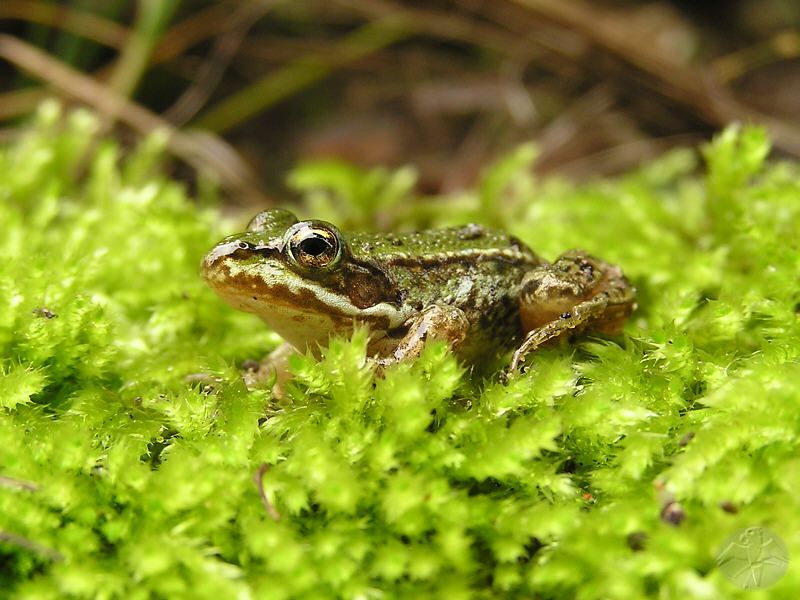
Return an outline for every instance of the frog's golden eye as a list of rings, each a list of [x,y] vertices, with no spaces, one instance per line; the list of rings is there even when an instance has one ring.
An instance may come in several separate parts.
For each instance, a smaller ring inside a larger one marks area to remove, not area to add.
[[[291,260],[299,266],[305,269],[312,269],[329,270],[335,267],[341,259],[343,243],[337,230],[330,225],[317,222],[301,222],[294,226],[288,233],[288,242],[286,247]]]

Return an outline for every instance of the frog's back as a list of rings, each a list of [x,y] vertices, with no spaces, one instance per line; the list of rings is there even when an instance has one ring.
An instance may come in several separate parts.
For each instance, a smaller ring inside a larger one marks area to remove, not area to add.
[[[380,260],[403,260],[403,258],[419,257],[429,261],[437,259],[445,254],[475,255],[482,251],[503,251],[514,259],[540,261],[531,250],[515,237],[500,229],[488,228],[478,225],[471,224],[462,226],[432,230],[425,230],[402,233],[351,233],[347,235],[351,251],[358,258],[371,257]]]
[[[486,352],[489,347],[506,347],[520,335],[519,298],[521,281],[527,271],[546,263],[518,239],[504,231],[475,225],[467,225],[462,227],[397,234],[353,234],[349,240],[350,250],[357,260],[367,260],[383,272],[400,292],[403,304],[416,312],[436,303],[461,308],[471,325],[466,341],[459,347],[460,354],[472,356]]]

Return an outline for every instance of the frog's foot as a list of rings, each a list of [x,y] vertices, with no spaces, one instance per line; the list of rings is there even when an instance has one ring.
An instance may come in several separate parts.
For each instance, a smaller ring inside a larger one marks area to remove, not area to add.
[[[528,354],[546,342],[568,332],[578,332],[589,329],[611,334],[618,333],[627,318],[635,307],[635,291],[617,266],[603,262],[579,250],[573,250],[564,254],[551,265],[546,265],[532,270],[523,281],[523,289],[520,302],[520,313],[523,329],[528,332],[521,345],[515,352],[510,363],[507,378],[518,370]]]
[[[288,371],[288,359],[295,351],[291,345],[284,343],[278,347],[260,361],[246,361],[242,366],[241,374],[248,390],[263,389],[274,379],[272,390],[273,397],[278,400],[284,396],[284,384],[292,377]]]
[[[453,348],[464,340],[469,329],[469,323],[462,309],[446,305],[431,305],[407,321],[404,326],[406,332],[388,355],[376,358],[373,361],[380,366],[385,366],[412,359],[419,356],[427,339],[432,338],[446,340]]]

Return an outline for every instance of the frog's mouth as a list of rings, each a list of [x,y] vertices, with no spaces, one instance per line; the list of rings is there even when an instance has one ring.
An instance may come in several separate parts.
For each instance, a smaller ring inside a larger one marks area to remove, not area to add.
[[[349,298],[298,276],[278,263],[263,262],[251,269],[233,256],[221,256],[213,251],[203,261],[203,276],[209,286],[224,302],[239,310],[257,315],[289,343],[299,349],[314,348],[317,344],[326,345],[331,335],[345,335],[351,332],[355,323],[368,323],[373,333],[378,336],[401,325],[405,319],[396,305],[383,302],[364,308],[354,305]]]

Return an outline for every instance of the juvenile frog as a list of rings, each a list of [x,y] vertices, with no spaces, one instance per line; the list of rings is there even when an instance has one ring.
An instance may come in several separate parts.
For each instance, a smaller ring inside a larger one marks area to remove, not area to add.
[[[258,315],[293,348],[318,354],[331,335],[351,333],[354,322],[368,323],[371,334],[368,351],[375,363],[387,365],[418,356],[427,338],[445,339],[463,360],[477,362],[515,348],[509,367],[509,375],[519,370],[527,355],[545,342],[561,335],[589,330],[616,334],[635,307],[635,291],[619,268],[574,249],[550,264],[506,232],[475,225],[400,234],[344,233],[328,222],[313,220],[299,221],[290,211],[271,208],[253,217],[246,232],[226,237],[203,258],[202,271],[205,281],[224,301],[235,308]]]

